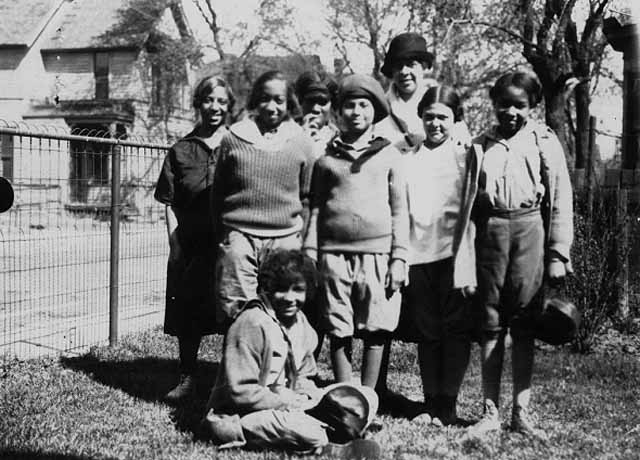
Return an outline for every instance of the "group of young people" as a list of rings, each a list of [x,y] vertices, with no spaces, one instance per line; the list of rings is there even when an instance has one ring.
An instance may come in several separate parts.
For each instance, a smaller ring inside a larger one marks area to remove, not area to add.
[[[513,395],[511,429],[539,437],[531,418],[530,400],[534,347],[533,317],[539,312],[544,279],[558,281],[571,271],[569,252],[572,241],[572,193],[563,149],[551,129],[529,117],[543,95],[541,85],[530,72],[509,72],[499,78],[489,92],[497,122],[473,141],[463,120],[462,101],[454,89],[426,78],[434,58],[420,34],[403,33],[392,40],[381,71],[391,82],[387,91],[371,76],[353,74],[337,82],[313,72],[303,73],[293,85],[279,71],[268,71],[255,80],[246,105],[249,116],[230,125],[234,102],[233,90],[220,77],[205,77],[194,90],[193,105],[199,116],[194,130],[169,149],[157,186],[155,198],[166,204],[170,252],[168,266],[165,332],[178,337],[181,381],[166,397],[174,401],[186,397],[194,388],[198,348],[203,334],[225,333],[223,355],[204,423],[209,436],[220,445],[278,446],[312,451],[362,437],[379,405],[392,404],[396,396],[386,386],[392,339],[416,342],[424,396],[423,419],[440,426],[457,423],[456,400],[468,365],[472,337],[480,338],[484,414],[470,429],[477,434],[501,429],[499,393],[507,331],[512,337]],[[312,382],[323,337],[327,335],[336,385],[321,390]],[[363,339],[363,359],[359,383],[352,378],[352,339]]]

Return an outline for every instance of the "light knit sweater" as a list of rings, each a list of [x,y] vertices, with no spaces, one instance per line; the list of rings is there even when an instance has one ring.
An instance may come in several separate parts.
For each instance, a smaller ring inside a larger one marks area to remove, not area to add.
[[[364,152],[354,159],[338,138],[328,145],[326,154],[316,162],[312,184],[312,201],[309,227],[303,246],[308,251],[320,250],[326,252],[349,253],[375,253],[390,254],[391,258],[407,260],[409,240],[409,223],[405,175],[403,169],[403,155],[385,139],[375,137]]]
[[[221,141],[219,162],[216,171],[216,179],[213,186],[214,204],[217,213],[224,225],[258,237],[279,237],[289,235],[302,229],[307,207],[313,161],[312,144],[308,137],[298,125],[291,121],[284,121],[272,136],[263,136],[253,120],[245,119],[231,126],[230,131]]]

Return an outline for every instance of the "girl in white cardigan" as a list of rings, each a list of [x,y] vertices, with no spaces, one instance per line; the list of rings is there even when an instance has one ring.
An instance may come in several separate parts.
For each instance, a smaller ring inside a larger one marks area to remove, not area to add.
[[[450,87],[431,87],[421,99],[417,111],[422,120],[426,136],[425,141],[416,152],[408,152],[406,165],[410,222],[409,283],[404,292],[403,320],[397,334],[398,338],[418,341],[418,355],[426,408],[425,417],[433,418],[435,424],[452,424],[456,422],[456,399],[469,361],[471,321],[469,297],[475,290],[475,263],[473,243],[474,227],[463,207],[464,182],[468,148],[453,136],[455,122],[461,122],[462,110],[458,94]]]

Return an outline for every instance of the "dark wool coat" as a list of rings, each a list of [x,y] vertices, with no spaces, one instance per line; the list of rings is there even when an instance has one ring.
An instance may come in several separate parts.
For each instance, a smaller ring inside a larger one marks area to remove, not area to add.
[[[171,147],[165,159],[157,184],[154,196],[158,201],[172,207],[178,220],[177,235],[182,251],[182,258],[174,263],[168,262],[167,273],[166,304],[164,330],[168,334],[178,336],[194,336],[222,332],[216,323],[214,303],[214,275],[216,242],[213,230],[213,220],[210,201],[213,178],[217,161],[217,148],[213,150],[191,132]]]

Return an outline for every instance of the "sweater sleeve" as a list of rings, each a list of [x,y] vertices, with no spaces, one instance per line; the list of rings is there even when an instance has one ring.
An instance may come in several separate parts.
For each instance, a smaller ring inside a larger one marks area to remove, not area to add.
[[[309,220],[306,229],[306,233],[303,242],[303,249],[313,258],[317,260],[318,240],[317,225],[320,206],[320,202],[322,182],[321,174],[322,160],[317,160],[314,165],[310,189],[309,199],[310,203]]]
[[[222,221],[221,217],[222,213],[222,205],[224,200],[225,188],[225,180],[227,157],[229,146],[227,139],[228,132],[222,139],[217,149],[218,156],[210,193],[211,193],[210,198],[211,214],[213,221],[213,225],[214,235],[222,236]]]
[[[304,224],[303,228],[307,228],[310,215],[310,194],[311,190],[312,174],[315,161],[313,155],[313,145],[309,139],[308,140],[305,133],[304,138],[300,143],[300,147],[303,153],[303,161],[301,165],[299,184],[300,182],[300,199],[302,206],[302,216]]]
[[[320,391],[316,385],[312,378],[317,376],[318,371],[316,361],[314,357],[314,352],[318,344],[318,338],[317,334],[308,321],[304,313],[300,312],[303,317],[305,332],[305,339],[304,343],[305,355],[297,370],[298,374],[297,385],[295,391],[300,394],[304,394],[314,400],[318,398]]]
[[[553,201],[551,204],[551,214],[548,241],[548,249],[555,252],[560,256],[570,269],[570,250],[573,240],[573,214],[572,189],[566,160],[563,149],[557,137],[554,133],[548,132],[548,142],[553,150],[553,166],[552,175],[548,179],[554,183],[554,190]]]
[[[252,321],[246,321],[242,319],[230,328],[226,340],[224,354],[224,371],[227,377],[228,393],[232,404],[239,413],[245,413],[267,409],[284,409],[287,405],[282,396],[273,392],[261,382],[261,369],[265,366],[263,362],[271,351],[266,349],[268,341],[265,335],[265,330]]]
[[[397,149],[393,148],[394,153],[389,174],[389,202],[391,211],[392,225],[392,234],[391,259],[400,259],[404,261],[408,261],[409,233],[409,216],[408,207],[406,174],[405,170],[406,159]]]

